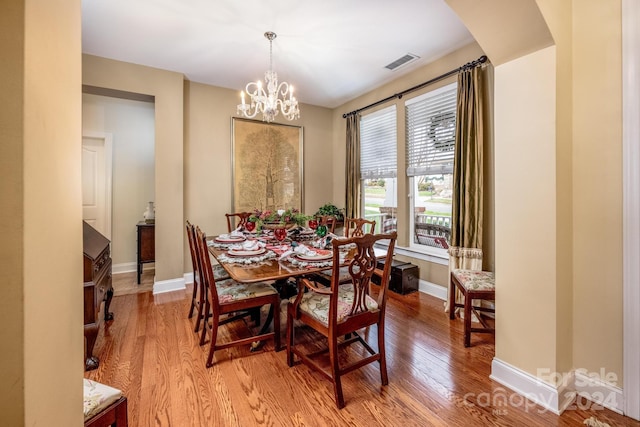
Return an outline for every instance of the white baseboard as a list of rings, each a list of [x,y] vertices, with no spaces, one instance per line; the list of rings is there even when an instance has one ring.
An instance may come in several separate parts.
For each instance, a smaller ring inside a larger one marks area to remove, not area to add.
[[[185,284],[189,284],[193,283],[194,279],[193,278],[193,272],[189,272],[191,273],[186,273],[184,274],[184,278]]]
[[[490,378],[509,388],[546,409],[556,414],[560,414],[564,411],[570,409],[592,409],[596,410],[606,408],[623,415],[623,390],[619,387],[602,379],[602,373],[596,374],[591,374],[581,369],[573,370],[566,375],[559,386],[555,386],[494,357],[492,364],[492,372]],[[589,402],[575,401],[577,395],[585,397]]]
[[[427,281],[420,279],[419,282],[419,291],[435,297],[442,300],[447,300],[447,288]]]
[[[547,410],[559,415],[574,401],[576,394],[571,388],[573,381],[573,373],[570,373],[568,378],[558,387],[543,381],[535,376],[498,359],[494,358],[492,362],[492,371],[490,378],[514,391]]]
[[[157,294],[175,291],[182,290],[186,289],[185,280],[184,278],[177,278],[161,281],[154,281],[153,291],[153,295],[157,295]]]
[[[607,382],[596,376],[590,375],[579,369],[575,371],[575,389],[578,395],[585,397],[595,404],[611,410],[623,415],[624,409],[623,389],[619,387]],[[593,404],[590,408],[597,409]]]
[[[118,274],[132,272],[136,272],[137,270],[137,263],[133,262],[128,262],[130,263],[124,263],[116,264],[112,265],[112,274]]]
[[[133,272],[137,272],[137,262],[130,262],[128,263],[121,263],[112,265],[112,274],[119,274]],[[143,271],[151,270],[155,270],[155,263],[144,263],[143,266]]]

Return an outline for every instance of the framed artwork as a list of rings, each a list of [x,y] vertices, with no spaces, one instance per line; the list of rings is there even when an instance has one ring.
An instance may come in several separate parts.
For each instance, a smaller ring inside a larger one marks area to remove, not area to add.
[[[236,118],[232,118],[232,167],[233,177],[232,202],[233,212],[250,212],[256,210],[272,210],[297,208],[302,212],[303,204],[303,130],[300,126],[286,125]]]

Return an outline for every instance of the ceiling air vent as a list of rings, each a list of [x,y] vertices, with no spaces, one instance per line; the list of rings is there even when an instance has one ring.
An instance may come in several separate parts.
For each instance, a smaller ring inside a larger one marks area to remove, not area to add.
[[[417,55],[414,55],[409,53],[385,66],[385,68],[386,68],[393,71],[394,70],[415,60],[419,58]]]

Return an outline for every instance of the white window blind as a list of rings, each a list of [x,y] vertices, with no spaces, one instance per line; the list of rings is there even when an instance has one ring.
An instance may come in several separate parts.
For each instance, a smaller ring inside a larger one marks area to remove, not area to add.
[[[456,106],[457,84],[454,83],[407,101],[405,105],[406,115],[407,165],[407,176],[414,176],[438,174],[449,174],[453,172],[456,120]]]
[[[361,166],[361,179],[386,178],[392,178],[397,176],[397,141],[396,118],[396,110],[395,105],[364,116],[360,120]]]

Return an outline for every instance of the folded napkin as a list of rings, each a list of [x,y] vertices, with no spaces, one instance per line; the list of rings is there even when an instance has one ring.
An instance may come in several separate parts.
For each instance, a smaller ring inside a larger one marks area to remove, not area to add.
[[[309,256],[313,256],[317,255],[317,252],[315,251],[303,244],[299,244],[295,246],[290,250],[285,251],[280,257],[280,259],[284,259],[294,254],[297,254]]]
[[[242,227],[238,227],[237,229],[233,230],[230,234],[231,237],[244,237],[244,233],[242,231]]]
[[[317,248],[326,249],[331,249],[332,247],[332,243],[331,245],[332,240],[339,237],[332,233],[330,233],[318,240],[313,243],[313,246]]]
[[[257,250],[261,248],[265,247],[265,244],[257,240],[246,240],[241,243],[236,244],[229,246],[229,249],[240,250],[250,251],[253,250]]]

